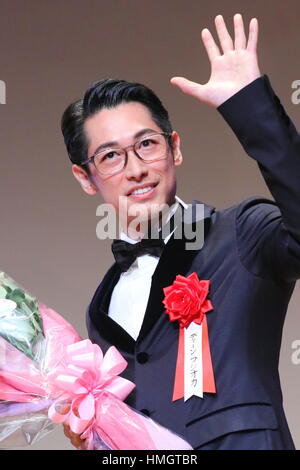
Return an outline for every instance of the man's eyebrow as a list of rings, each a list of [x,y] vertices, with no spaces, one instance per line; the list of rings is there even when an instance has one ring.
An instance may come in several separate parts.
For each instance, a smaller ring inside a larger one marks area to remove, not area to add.
[[[118,141],[109,141],[111,142],[106,142],[98,146],[94,152],[94,155],[100,151],[101,150],[107,148],[115,147],[119,147],[120,145]],[[145,134],[152,133],[159,133],[159,131],[149,128],[144,128],[136,133],[133,137],[134,139],[138,139],[140,137]]]

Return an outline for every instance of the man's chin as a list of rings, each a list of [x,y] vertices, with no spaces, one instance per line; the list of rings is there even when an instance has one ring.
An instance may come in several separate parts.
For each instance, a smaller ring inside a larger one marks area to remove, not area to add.
[[[164,219],[169,214],[170,207],[166,202],[162,202],[157,198],[141,201],[133,201],[126,196],[121,196],[119,199],[119,219],[123,227],[129,228],[133,233],[135,230],[139,233],[144,233],[148,232],[150,228],[154,230],[159,227]]]

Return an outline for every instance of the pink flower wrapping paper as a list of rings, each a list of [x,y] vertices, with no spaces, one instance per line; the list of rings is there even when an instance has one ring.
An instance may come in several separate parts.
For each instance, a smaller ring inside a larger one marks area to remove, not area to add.
[[[53,429],[53,423],[67,423],[73,432],[80,434],[85,441],[84,449],[95,450],[193,450],[185,440],[123,402],[136,385],[120,376],[128,364],[113,345],[104,354],[99,346],[88,340],[82,340],[76,331],[61,315],[34,298],[3,272],[0,275],[0,401],[0,448],[11,448],[32,443],[41,438]]]

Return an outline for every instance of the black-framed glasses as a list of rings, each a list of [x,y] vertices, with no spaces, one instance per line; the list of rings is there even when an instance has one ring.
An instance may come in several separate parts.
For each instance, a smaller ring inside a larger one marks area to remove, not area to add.
[[[123,148],[109,148],[103,149],[85,160],[80,164],[87,164],[92,162],[99,174],[107,176],[118,172],[124,169],[127,163],[128,157],[128,149],[132,148],[138,158],[147,163],[150,163],[158,160],[167,158],[168,154],[168,146],[171,146],[171,141],[172,133],[161,132],[163,133],[157,133],[149,134],[144,136],[133,144]]]

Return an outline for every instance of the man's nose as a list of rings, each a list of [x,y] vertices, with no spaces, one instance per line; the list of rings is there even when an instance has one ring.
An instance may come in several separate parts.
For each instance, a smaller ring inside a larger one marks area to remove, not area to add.
[[[135,150],[131,149],[127,151],[128,156],[127,159],[127,163],[125,167],[125,173],[128,179],[133,177],[138,178],[144,174],[147,173],[148,170],[145,163],[140,159],[134,151]]]

